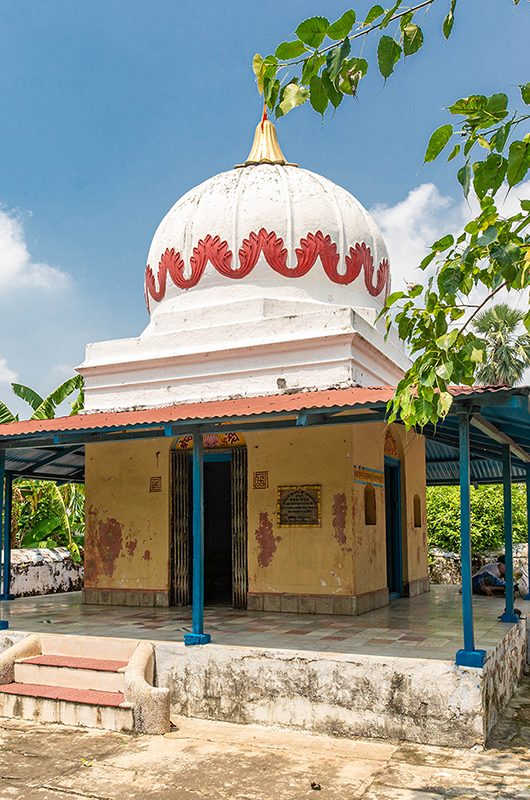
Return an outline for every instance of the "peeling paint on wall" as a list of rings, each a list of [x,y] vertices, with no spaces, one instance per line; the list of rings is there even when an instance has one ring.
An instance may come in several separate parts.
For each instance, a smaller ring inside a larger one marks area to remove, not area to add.
[[[151,559],[151,555],[150,550],[147,549],[144,551],[143,558],[145,561],[149,561]]]
[[[282,538],[274,536],[272,523],[267,512],[260,512],[259,517],[259,526],[255,532],[255,534],[259,549],[258,554],[258,563],[260,567],[267,567],[272,561],[274,553],[277,548],[277,543]]]
[[[129,541],[128,539],[126,546],[129,554],[131,557],[134,553],[137,547],[137,540],[135,539],[131,539]]]
[[[115,563],[122,550],[122,527],[120,522],[114,518],[108,518],[105,520],[100,520],[98,526],[99,552],[101,565],[103,573],[110,577],[114,572]]]
[[[332,506],[332,519],[335,538],[343,546],[346,542],[346,531],[345,533],[347,506],[346,497],[344,493],[338,493],[334,495]]]

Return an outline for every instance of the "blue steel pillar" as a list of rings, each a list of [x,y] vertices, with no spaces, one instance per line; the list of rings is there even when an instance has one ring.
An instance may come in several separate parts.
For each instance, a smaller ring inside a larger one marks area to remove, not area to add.
[[[502,622],[514,623],[518,622],[519,618],[514,612],[514,585],[513,572],[512,501],[511,470],[511,454],[509,445],[505,444],[502,447],[503,481],[503,496],[504,504],[503,508],[504,528],[505,552],[505,581],[506,585],[505,594],[505,609],[500,618]]]
[[[528,462],[526,465],[526,491],[527,513],[527,522],[528,556],[528,572],[530,576],[530,465]],[[524,599],[530,600],[530,584],[529,587],[528,592]]]
[[[470,509],[470,426],[468,413],[459,416],[459,457],[460,479],[460,525],[462,600],[463,632],[464,636],[464,648],[457,651],[456,656],[456,664],[461,666],[474,667],[482,667],[486,659],[486,650],[475,650],[472,596],[471,538]]]
[[[11,472],[5,472],[5,479],[4,508],[3,533],[3,547],[2,590],[0,596],[0,600],[14,600],[14,595],[10,593],[11,579],[11,534],[12,512],[12,495],[13,477]]]
[[[184,638],[185,645],[208,644],[211,640],[211,636],[204,633],[204,499],[203,438],[201,432],[195,432],[193,439],[193,458],[192,465],[193,487],[193,513],[192,517],[193,537],[192,601],[192,633],[185,633]]]
[[[5,499],[4,489],[5,477],[5,451],[1,449],[0,454],[0,524],[6,515],[8,510],[4,501]],[[0,630],[6,629],[10,626],[6,620],[0,619]],[[5,560],[3,568],[5,571]],[[2,532],[4,529],[2,526]]]

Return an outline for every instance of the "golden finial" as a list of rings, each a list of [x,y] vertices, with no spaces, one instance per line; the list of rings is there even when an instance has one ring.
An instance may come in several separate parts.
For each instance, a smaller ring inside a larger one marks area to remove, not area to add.
[[[251,150],[244,164],[236,166],[244,167],[262,164],[271,164],[297,166],[293,164],[288,164],[279,144],[275,126],[272,122],[268,120],[266,108],[264,108],[262,119],[257,125]]]

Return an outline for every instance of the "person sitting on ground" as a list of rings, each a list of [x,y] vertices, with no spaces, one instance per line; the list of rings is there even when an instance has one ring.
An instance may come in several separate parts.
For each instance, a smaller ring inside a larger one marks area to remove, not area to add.
[[[505,592],[505,555],[500,555],[496,561],[485,565],[472,577],[472,589],[474,594],[481,594],[489,596],[496,595],[503,595]]]

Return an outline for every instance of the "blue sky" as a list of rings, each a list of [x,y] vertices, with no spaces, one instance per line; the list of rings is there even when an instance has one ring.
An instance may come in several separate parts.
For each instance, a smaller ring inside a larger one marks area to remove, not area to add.
[[[344,2],[305,0],[245,2],[238,0],[19,0],[0,3],[0,96],[3,109],[0,138],[0,397],[10,399],[9,380],[12,376],[45,392],[66,377],[83,357],[85,342],[140,334],[147,321],[143,298],[143,275],[148,247],[156,226],[171,205],[190,187],[242,160],[248,152],[260,108],[250,64],[255,51],[265,53],[291,35],[299,20],[318,12],[336,19],[349,5]],[[422,168],[423,151],[430,132],[447,119],[443,108],[459,96],[507,89],[517,95],[517,84],[528,81],[528,40],[530,7],[523,1],[517,9],[510,0],[461,0],[453,37],[446,43],[439,29],[450,0],[439,0],[424,19],[426,44],[419,54],[401,64],[385,86],[374,66],[357,100],[345,100],[337,115],[323,122],[308,108],[299,109],[277,123],[285,156],[344,185],[378,216],[399,274],[440,229],[457,224],[465,213],[452,167],[442,162]],[[358,2],[355,8],[364,12],[372,3]]]

